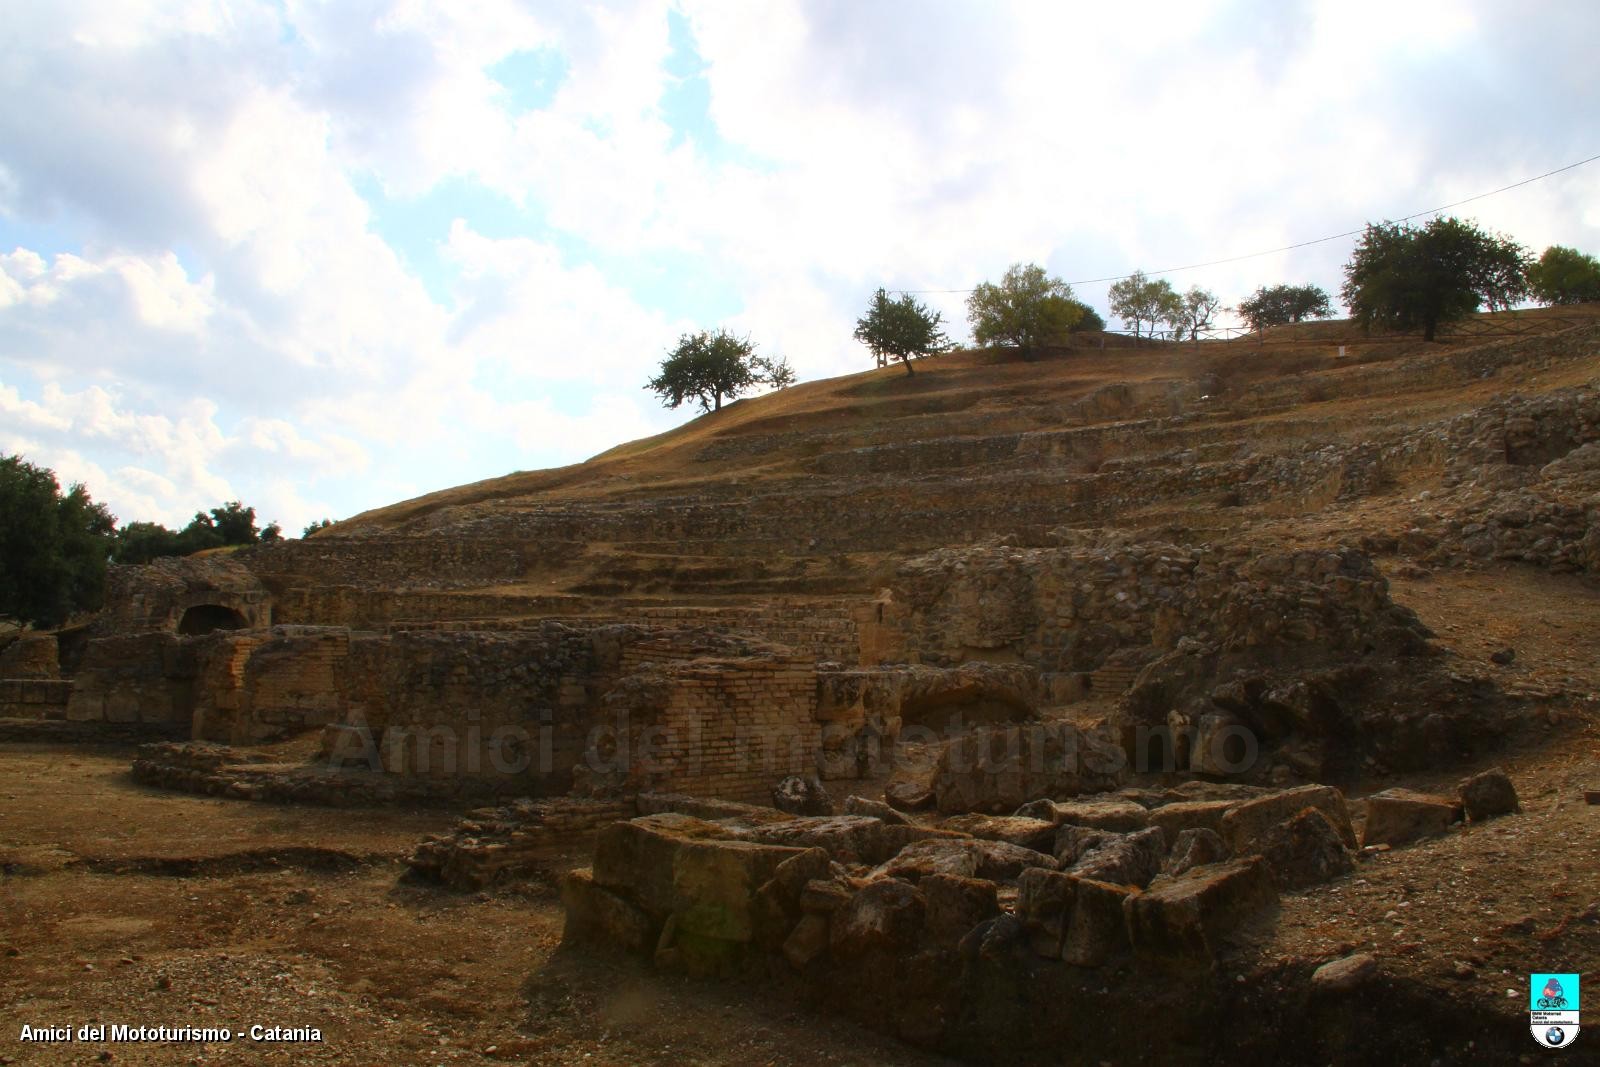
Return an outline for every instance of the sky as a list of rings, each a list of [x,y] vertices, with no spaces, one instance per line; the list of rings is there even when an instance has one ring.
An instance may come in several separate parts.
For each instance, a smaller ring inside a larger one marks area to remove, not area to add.
[[[1587,0],[1539,3],[1313,0],[1107,4],[933,0],[644,0],[614,3],[380,0],[240,2],[0,0],[0,447],[85,485],[121,519],[181,525],[196,511],[238,498],[288,531],[476,479],[573,462],[688,420],[642,388],[682,333],[728,327],[811,380],[870,368],[870,355],[850,336],[874,289],[962,290],[1030,261],[1071,282],[1239,256],[1414,214],[1600,154],[1599,6]],[[1538,250],[1556,242],[1600,254],[1600,161],[1456,210]],[[1315,283],[1337,295],[1350,240],[1166,275],[1177,288],[1204,285],[1232,304],[1265,283]],[[957,340],[969,336],[961,292],[921,292]],[[1105,282],[1074,287],[1107,317]]]

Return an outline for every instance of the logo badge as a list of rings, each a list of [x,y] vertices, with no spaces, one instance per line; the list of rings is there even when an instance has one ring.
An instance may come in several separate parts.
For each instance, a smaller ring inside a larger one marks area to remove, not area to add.
[[[1547,1048],[1557,1049],[1566,1047],[1575,1041],[1578,1033],[1580,1000],[1579,975],[1575,973],[1538,973],[1530,975],[1530,1014],[1531,1032],[1538,1043]]]

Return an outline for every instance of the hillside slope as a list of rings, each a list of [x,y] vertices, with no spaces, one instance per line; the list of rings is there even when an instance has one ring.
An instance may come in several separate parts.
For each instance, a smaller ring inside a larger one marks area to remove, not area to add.
[[[1203,344],[1071,348],[1028,363],[1009,353],[964,352],[921,362],[914,377],[895,366],[817,382],[738,402],[658,436],[618,446],[580,465],[511,475],[435,493],[356,516],[310,539],[253,551],[248,562],[275,590],[346,588],[345,609],[286,607],[282,620],[376,625],[425,619],[505,620],[614,611],[620,606],[751,603],[764,597],[825,598],[869,594],[897,561],[919,552],[1001,536],[1034,546],[1109,530],[1188,543],[1241,537],[1313,545],[1407,528],[1412,498],[1462,480],[1452,466],[1451,423],[1506,402],[1560,395],[1591,383],[1600,346],[1600,307],[1480,316],[1473,329],[1520,329],[1524,335],[1429,345],[1412,339],[1359,339],[1344,322],[1320,323],[1265,337]]]

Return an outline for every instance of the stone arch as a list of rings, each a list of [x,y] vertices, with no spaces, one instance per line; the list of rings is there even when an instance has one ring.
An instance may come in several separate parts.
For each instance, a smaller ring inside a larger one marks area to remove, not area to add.
[[[193,605],[184,610],[178,624],[178,634],[183,635],[200,635],[220,631],[246,629],[249,623],[241,613],[224,605],[212,603],[202,603]]]

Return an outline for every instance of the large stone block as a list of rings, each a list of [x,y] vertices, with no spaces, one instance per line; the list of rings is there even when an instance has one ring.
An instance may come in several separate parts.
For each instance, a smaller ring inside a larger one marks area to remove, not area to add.
[[[562,901],[566,914],[563,938],[567,941],[601,943],[640,955],[655,949],[660,925],[642,909],[622,896],[596,883],[590,869],[577,869],[568,872],[561,881]]]
[[[907,951],[917,943],[923,927],[926,905],[924,896],[917,888],[903,881],[885,878],[873,881],[855,893],[848,902],[832,919],[830,945],[835,956],[847,958],[875,949],[896,952]]]
[[[750,940],[756,929],[755,893],[772,879],[781,863],[802,853],[803,849],[727,839],[728,828],[686,816],[664,813],[612,824],[602,830],[597,839],[593,872],[595,883],[626,895],[655,917],[676,916],[678,930],[689,935],[739,942]]]
[[[1079,877],[1096,881],[1142,888],[1159,874],[1165,861],[1167,852],[1163,831],[1156,827],[1150,827],[1135,833],[1120,835],[1093,848],[1081,855],[1069,872]]]
[[[1016,914],[1027,930],[1030,942],[1037,954],[1047,958],[1060,958],[1062,945],[1072,914],[1077,879],[1067,874],[1042,868],[1033,868],[1023,872],[1019,878]]]
[[[1222,821],[1228,811],[1240,804],[1234,800],[1200,800],[1186,801],[1163,805],[1148,812],[1148,824],[1159,827],[1165,831],[1169,841],[1176,841],[1183,832],[1196,829],[1204,829],[1220,834]]]
[[[1367,818],[1362,841],[1367,845],[1380,844],[1401,845],[1423,838],[1445,834],[1453,823],[1461,821],[1462,809],[1460,803],[1445,797],[1396,788],[1374,794],[1367,800]]]
[[[765,824],[741,833],[741,837],[762,843],[803,848],[823,848],[839,862],[873,864],[881,862],[892,854],[885,832],[885,824],[877,818],[863,815],[842,815],[819,817],[802,817]]]
[[[1276,884],[1281,890],[1291,890],[1322,883],[1351,872],[1354,866],[1350,853],[1334,826],[1323,812],[1314,808],[1304,808],[1298,814],[1273,828],[1257,841],[1258,852],[1266,859]]]
[[[1123,798],[1105,798],[1054,804],[1054,817],[1056,822],[1121,833],[1128,833],[1141,830],[1150,825],[1150,812],[1138,803]]]
[[[950,818],[945,821],[944,828],[980,838],[1001,841],[1042,852],[1050,850],[1057,829],[1054,822],[1025,817],[970,814]]]
[[[1268,867],[1259,856],[1251,856],[1225,863],[1196,867],[1180,876],[1156,879],[1143,894],[1130,899],[1127,916],[1131,935],[1135,949],[1158,955],[1212,958],[1222,939],[1247,919],[1275,904],[1277,896]]]
[[[876,870],[874,876],[889,876],[916,880],[931,874],[947,874],[962,877],[977,877],[995,881],[1013,881],[1026,869],[1033,867],[1056,868],[1056,862],[1051,856],[1004,842],[978,839],[935,838],[912,843]]]
[[[1130,943],[1126,916],[1128,907],[1141,896],[1140,891],[1132,887],[1101,882],[1091,879],[1074,877],[1072,911],[1061,946],[1061,957],[1064,962],[1085,967],[1099,967],[1115,955],[1126,950]]]
[[[1333,787],[1322,785],[1309,785],[1260,797],[1240,803],[1224,815],[1220,824],[1220,833],[1235,855],[1249,855],[1256,852],[1255,841],[1267,831],[1307,807],[1314,807],[1326,815],[1348,847],[1355,847],[1356,840],[1343,794]]]
[[[944,875],[933,875],[921,880],[918,885],[926,899],[926,927],[929,935],[939,942],[952,945],[957,943],[974,927],[1000,913],[996,883],[985,880]]]

